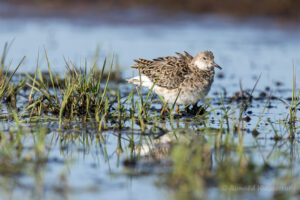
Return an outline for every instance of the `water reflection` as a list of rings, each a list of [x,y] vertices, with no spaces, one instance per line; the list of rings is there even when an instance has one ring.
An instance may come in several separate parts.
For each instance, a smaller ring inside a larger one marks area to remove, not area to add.
[[[159,105],[154,103],[150,109],[152,122],[141,124],[135,117],[131,120],[121,119],[122,126],[113,126],[111,122],[107,123],[110,128],[104,131],[98,131],[98,125],[92,120],[87,122],[75,121],[63,123],[63,131],[57,131],[59,126],[58,121],[40,118],[29,124],[27,119],[19,119],[4,106],[0,132],[0,172],[1,196],[13,199],[82,199],[108,198],[123,199],[155,199],[176,198],[180,199],[205,197],[210,198],[236,197],[241,199],[250,197],[265,198],[278,198],[299,197],[299,139],[297,133],[294,141],[288,137],[289,133],[283,122],[288,112],[285,104],[273,100],[270,105],[265,98],[258,98],[270,94],[286,97],[291,97],[293,62],[296,69],[300,59],[299,51],[300,46],[299,29],[282,29],[270,26],[265,27],[207,17],[209,18],[186,19],[177,23],[141,24],[73,23],[60,19],[0,19],[0,39],[3,47],[5,41],[14,41],[9,51],[8,59],[14,67],[24,55],[27,57],[20,71],[33,72],[38,62],[41,69],[47,69],[43,47],[47,49],[53,71],[60,73],[65,71],[65,60],[71,59],[78,66],[83,66],[86,56],[90,67],[98,45],[101,47],[100,58],[113,53],[117,54],[122,71],[122,78],[129,77],[133,73],[128,66],[132,64],[132,60],[139,57],[150,58],[172,54],[176,51],[188,51],[192,54],[199,51],[208,49],[214,51],[217,62],[224,66],[224,73],[219,75],[209,96],[215,98],[211,101],[210,112],[206,117],[188,116],[179,119],[170,117],[163,119],[153,114]],[[245,114],[250,118],[238,119],[240,110],[237,105],[242,98],[236,92],[243,89],[252,89],[260,73],[262,77],[254,94],[257,98],[249,104],[249,111]],[[126,84],[116,85],[126,99],[131,86]],[[131,105],[124,105],[125,112],[129,113]],[[264,113],[262,122],[258,119]],[[258,126],[256,135],[252,132]],[[37,60],[39,51],[41,59]],[[221,103],[223,97],[225,104]]]

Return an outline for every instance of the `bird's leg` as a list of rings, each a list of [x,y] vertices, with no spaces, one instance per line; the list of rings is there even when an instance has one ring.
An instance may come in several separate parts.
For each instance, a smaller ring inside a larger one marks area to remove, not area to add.
[[[176,113],[181,116],[182,114],[179,109],[180,109],[180,106],[178,104],[176,108]]]
[[[167,105],[167,103],[164,103],[162,108],[161,111],[161,115],[163,115],[166,109]]]
[[[185,106],[185,111],[186,113],[190,113],[190,110],[188,105],[186,108]]]
[[[197,104],[199,103],[195,103],[194,105],[193,103],[193,109],[192,107],[193,110],[198,108]]]
[[[199,114],[202,115],[206,112],[206,108],[204,104],[200,106],[199,111],[200,109]]]
[[[192,113],[195,114],[198,112],[198,107],[196,102],[194,105],[193,103],[192,109]]]
[[[205,113],[205,106],[203,105],[201,105],[198,107],[196,102],[193,106],[192,111],[193,114],[200,114],[201,115]]]

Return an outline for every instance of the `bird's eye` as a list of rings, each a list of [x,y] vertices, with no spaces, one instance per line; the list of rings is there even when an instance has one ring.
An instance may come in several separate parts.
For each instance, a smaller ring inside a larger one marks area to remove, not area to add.
[[[203,60],[207,60],[207,58],[205,57],[203,57]]]

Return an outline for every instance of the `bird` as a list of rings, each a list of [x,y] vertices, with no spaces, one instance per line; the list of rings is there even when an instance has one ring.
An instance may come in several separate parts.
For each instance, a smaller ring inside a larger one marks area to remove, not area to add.
[[[185,50],[183,54],[175,52],[177,56],[172,56],[160,57],[149,60],[141,58],[134,60],[135,64],[131,68],[139,70],[139,75],[129,79],[127,79],[128,82],[138,86],[145,87],[152,90],[158,95],[164,98],[164,104],[161,111],[162,115],[165,111],[166,107],[168,103],[177,105],[176,110],[179,113],[179,105],[187,105],[196,104],[201,100],[203,100],[208,93],[214,80],[215,68],[222,69],[219,65],[215,63],[213,53],[210,51],[206,51],[198,52],[194,57],[187,52]]]

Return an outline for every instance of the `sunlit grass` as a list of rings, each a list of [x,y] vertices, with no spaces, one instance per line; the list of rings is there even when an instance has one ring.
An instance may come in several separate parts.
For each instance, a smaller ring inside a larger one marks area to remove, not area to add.
[[[7,49],[6,45],[1,61],[0,99],[3,103],[1,109],[0,148],[0,175],[11,177],[23,174],[40,180],[43,175],[34,173],[42,169],[43,173],[47,173],[46,168],[52,149],[59,148],[62,157],[67,170],[72,170],[73,151],[72,146],[80,146],[86,151],[92,148],[99,150],[102,160],[109,165],[110,159],[116,159],[118,168],[122,160],[128,171],[124,174],[139,176],[152,173],[152,168],[168,166],[158,174],[163,175],[158,182],[173,191],[178,199],[198,199],[206,196],[206,191],[210,188],[214,188],[220,192],[221,197],[233,196],[239,193],[231,188],[239,188],[264,185],[263,181],[270,172],[276,174],[269,180],[275,186],[279,180],[283,184],[298,183],[289,173],[295,168],[293,164],[295,158],[294,154],[298,152],[297,138],[299,133],[299,99],[300,91],[296,86],[296,76],[293,77],[292,97],[290,102],[280,99],[286,107],[284,120],[274,115],[274,119],[267,119],[264,115],[271,100],[271,94],[260,103],[264,105],[259,113],[255,113],[257,121],[247,130],[246,118],[248,109],[254,101],[253,96],[258,80],[249,93],[241,88],[241,97],[235,101],[230,101],[222,95],[215,101],[208,99],[203,106],[194,112],[186,112],[184,106],[178,114],[174,112],[175,104],[169,106],[166,114],[161,115],[159,108],[165,101],[161,98],[157,97],[152,93],[153,87],[146,91],[141,88],[128,84],[129,93],[118,89],[120,76],[115,71],[117,63],[114,57],[101,60],[96,55],[91,67],[86,60],[82,66],[77,66],[71,61],[66,61],[66,73],[62,76],[55,73],[45,50],[46,61],[48,72],[41,72],[38,63],[35,73],[27,73],[20,79],[14,77],[17,73],[25,58],[21,60],[14,70],[10,72],[5,60]],[[107,149],[109,144],[107,137],[115,137],[114,152],[110,155]],[[261,144],[262,136],[275,147],[271,150],[267,145]],[[67,175],[63,173],[60,179],[62,183],[67,185],[66,180]],[[285,179],[275,173],[280,172],[286,175]],[[285,198],[295,194],[282,193]],[[250,137],[253,146],[246,145]],[[143,168],[143,164],[139,165],[139,162],[151,165]],[[67,189],[59,192],[67,193]]]

